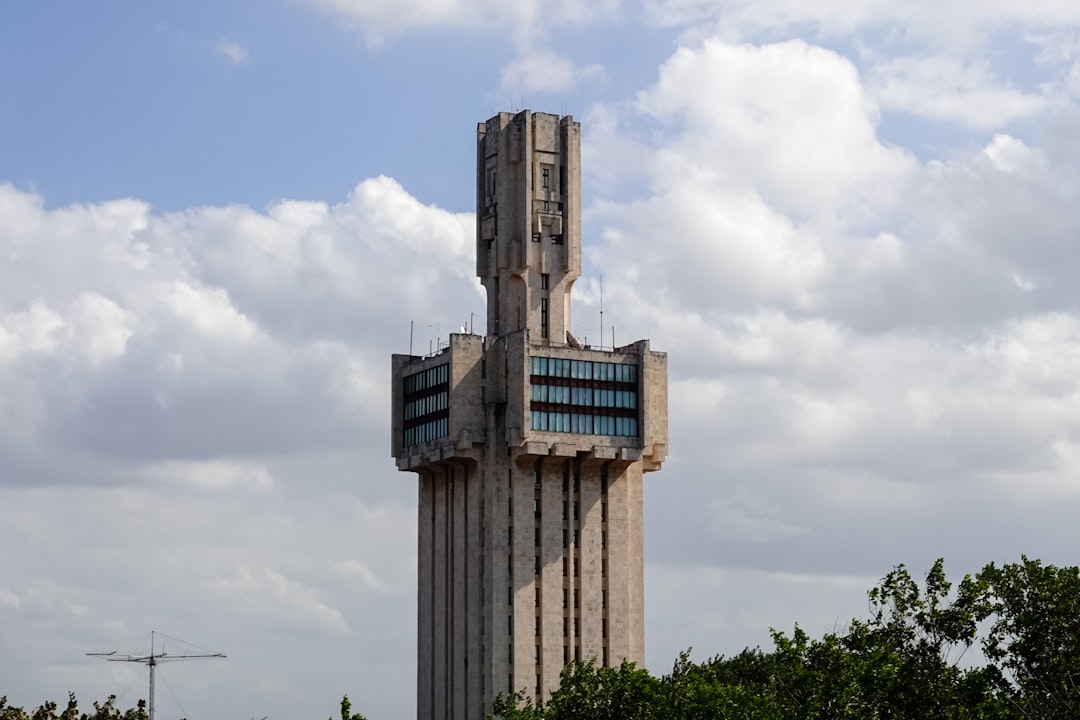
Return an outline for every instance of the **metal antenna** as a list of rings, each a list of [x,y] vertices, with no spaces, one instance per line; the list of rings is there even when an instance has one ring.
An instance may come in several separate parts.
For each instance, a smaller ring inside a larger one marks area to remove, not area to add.
[[[600,278],[600,295],[599,299],[600,319],[600,343],[602,348],[603,336],[603,276],[601,273]]]
[[[206,653],[174,655],[167,654],[163,648],[161,652],[155,652],[155,632],[151,631],[151,645],[149,654],[124,654],[117,651],[87,653],[88,656],[100,657],[105,660],[115,662],[131,662],[145,664],[149,669],[148,720],[154,720],[155,708],[155,668],[161,662],[197,659],[218,658],[226,658],[224,654],[207,651]]]

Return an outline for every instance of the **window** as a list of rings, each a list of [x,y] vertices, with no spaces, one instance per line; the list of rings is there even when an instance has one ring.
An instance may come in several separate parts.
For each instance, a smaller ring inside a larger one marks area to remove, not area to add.
[[[639,434],[638,409],[637,366],[631,363],[617,363],[557,358],[534,357],[530,359],[532,429],[557,432],[635,437]],[[550,316],[550,308],[542,298],[542,318]],[[550,337],[550,326],[545,322],[542,331],[545,338]],[[553,404],[570,405],[566,409],[553,407]],[[544,378],[557,378],[569,380],[550,381]]]
[[[544,190],[550,189],[550,170],[545,167],[542,171],[542,186]]]
[[[445,363],[402,378],[403,404],[403,434],[402,441],[404,446],[412,446],[447,436],[449,432],[448,422],[449,374],[449,364]]]
[[[541,289],[545,290],[549,289],[550,274],[545,273],[541,273]]]

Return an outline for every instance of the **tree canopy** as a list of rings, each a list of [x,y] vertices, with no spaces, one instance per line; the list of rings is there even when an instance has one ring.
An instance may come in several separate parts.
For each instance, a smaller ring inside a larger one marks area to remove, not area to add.
[[[136,707],[122,712],[115,707],[116,695],[110,695],[104,703],[93,702],[94,713],[80,713],[75,695],[70,692],[65,709],[58,713],[58,704],[53,701],[47,701],[31,714],[19,707],[9,706],[7,696],[0,697],[0,720],[149,720],[145,701],[139,700]]]
[[[718,656],[695,664],[686,651],[678,657],[671,672],[657,678],[627,662],[617,668],[598,668],[594,662],[573,664],[564,669],[559,687],[546,702],[536,705],[520,694],[499,696],[492,716],[506,720],[713,720],[803,720],[864,719],[991,720],[1080,717],[1080,570],[1075,567],[1059,568],[1024,558],[1018,563],[987,566],[953,586],[945,574],[943,560],[935,562],[921,587],[901,564],[869,592],[869,618],[852,620],[845,630],[814,639],[797,626],[789,633],[772,631],[772,650],[747,649],[731,657]]]

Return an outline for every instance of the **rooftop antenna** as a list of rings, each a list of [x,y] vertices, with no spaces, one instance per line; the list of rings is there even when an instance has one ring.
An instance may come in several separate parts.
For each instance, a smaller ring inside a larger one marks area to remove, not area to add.
[[[88,656],[100,657],[106,661],[117,662],[133,662],[147,665],[149,669],[148,720],[154,720],[155,712],[155,667],[162,662],[186,660],[216,658],[225,658],[225,654],[208,651],[203,653],[183,654],[178,655],[166,653],[163,645],[160,652],[156,652],[155,643],[156,632],[151,631],[151,644],[149,654],[126,654],[116,651],[87,653]]]
[[[602,347],[602,344],[604,335],[603,332],[603,276],[604,275],[600,274],[600,300],[599,304],[600,312],[600,330],[599,334],[600,338],[600,343]]]

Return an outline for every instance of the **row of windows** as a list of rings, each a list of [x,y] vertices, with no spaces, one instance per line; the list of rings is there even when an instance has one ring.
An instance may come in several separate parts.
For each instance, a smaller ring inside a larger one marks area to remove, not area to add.
[[[588,380],[623,382],[637,382],[637,366],[633,364],[628,364],[541,357],[534,356],[530,358],[530,374],[536,376],[561,377]]]
[[[404,406],[404,420],[409,421],[436,412],[448,409],[448,391],[444,391],[422,397],[406,402]]]
[[[429,369],[403,378],[403,389],[405,394],[408,394],[437,386],[437,385],[449,383],[449,363],[430,368]]]
[[[403,445],[407,447],[419,444],[448,435],[448,418],[439,418],[404,430],[403,436]]]
[[[590,407],[611,407],[635,409],[637,405],[637,392],[630,391],[581,387],[573,387],[538,385],[533,384],[531,388],[531,401],[544,402]]]
[[[633,437],[638,435],[638,418],[626,417],[598,416],[575,413],[531,411],[531,426],[532,430],[586,434],[624,436]]]

